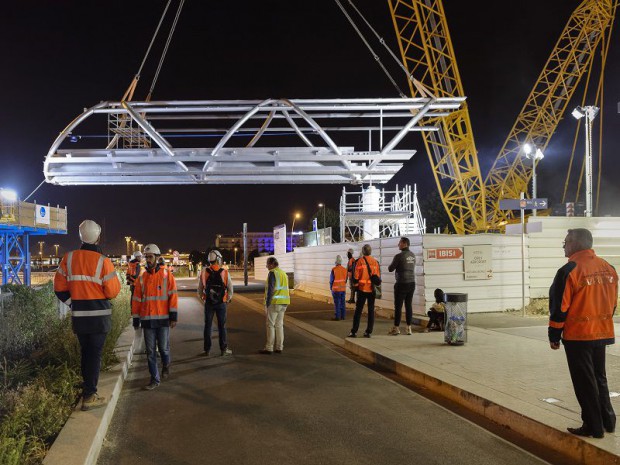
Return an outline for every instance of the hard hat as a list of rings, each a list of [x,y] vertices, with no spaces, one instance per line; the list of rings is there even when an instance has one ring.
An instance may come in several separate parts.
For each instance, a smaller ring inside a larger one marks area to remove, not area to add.
[[[133,254],[133,258],[135,259],[143,257],[142,256],[142,252],[138,251],[135,251]]]
[[[341,255],[337,255],[336,260],[336,264],[342,264],[343,260]]]
[[[162,255],[158,246],[154,244],[149,244],[144,247],[144,254],[149,254],[158,255]]]
[[[348,253],[354,254],[354,250],[353,248],[349,248],[347,252]]]
[[[208,261],[211,263],[216,262],[220,262],[220,264],[222,260],[222,256],[220,252],[216,250],[213,250],[209,252],[208,257]]]
[[[101,233],[101,227],[95,222],[91,220],[84,220],[79,226],[79,234],[80,238],[83,243],[91,244],[95,244],[98,240]]]

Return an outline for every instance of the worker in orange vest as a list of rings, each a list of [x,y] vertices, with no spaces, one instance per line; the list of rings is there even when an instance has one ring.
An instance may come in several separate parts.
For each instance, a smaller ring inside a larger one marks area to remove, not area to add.
[[[347,269],[350,291],[351,291],[350,298],[346,303],[355,303],[355,296],[357,289],[357,283],[353,282],[356,281],[353,279],[356,261],[354,257],[354,249],[350,248],[347,253],[348,260]]]
[[[146,260],[146,270],[140,276],[136,284],[132,305],[133,327],[137,329],[142,326],[147,353],[148,366],[150,374],[150,383],[143,388],[150,391],[158,387],[161,380],[168,379],[170,372],[170,344],[169,340],[170,328],[176,327],[178,316],[178,297],[175,279],[165,265],[161,266],[157,261],[161,254],[159,247],[154,244],[147,244],[144,249],[144,256]],[[157,364],[156,348],[158,349],[162,363],[161,379]]]
[[[133,253],[132,260],[128,261],[128,266],[126,274],[126,282],[130,287],[132,297],[133,295],[136,280],[140,275],[142,271],[141,261],[142,259],[142,254],[139,250]]]
[[[359,327],[364,304],[368,301],[368,318],[366,330],[363,337],[370,338],[374,327],[374,318],[375,292],[373,288],[373,280],[380,284],[381,277],[380,266],[377,260],[371,256],[372,250],[370,244],[365,244],[362,249],[362,256],[357,260],[355,270],[354,279],[358,282],[357,302],[354,315],[353,325],[348,337],[355,337]]]
[[[568,229],[563,245],[568,262],[557,271],[549,292],[549,308],[550,314],[548,334],[551,349],[559,350],[561,341],[564,346],[568,366],[576,397],[581,408],[582,425],[578,427],[568,427],[567,430],[574,435],[598,438],[603,438],[605,432],[614,433],[616,426],[616,417],[610,398],[605,366],[606,346],[615,343],[615,337],[613,317],[616,310],[618,299],[618,274],[612,265],[596,255],[593,249],[593,237],[590,231],[584,228]]]
[[[104,343],[112,325],[112,306],[110,300],[117,296],[120,291],[121,283],[109,258],[103,255],[98,245],[102,227],[92,220],[84,220],[79,227],[79,233],[82,244],[80,249],[69,252],[63,257],[54,278],[54,290],[57,297],[71,308],[72,326],[81,346],[81,372],[83,380],[82,403],[81,409],[85,411],[105,405],[105,398],[96,394]]]
[[[342,256],[337,255],[334,268],[333,266],[330,276],[330,289],[332,293],[335,309],[335,316],[331,319],[335,321],[345,320],[345,300],[347,276],[347,269],[342,266]]]

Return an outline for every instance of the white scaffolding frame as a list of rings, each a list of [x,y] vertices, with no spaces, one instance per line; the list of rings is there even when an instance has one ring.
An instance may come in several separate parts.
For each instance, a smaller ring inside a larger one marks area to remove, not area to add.
[[[270,99],[263,101],[213,101],[103,102],[85,111],[65,128],[51,146],[43,164],[46,182],[62,185],[200,184],[321,183],[386,183],[416,153],[413,149],[395,149],[409,133],[416,131],[436,131],[437,120],[458,109],[466,98],[331,99],[315,100]],[[367,137],[369,146],[367,151],[357,151],[349,144]],[[98,122],[105,135],[80,135],[77,130],[93,130]],[[200,139],[214,142],[208,147],[196,147],[196,141]],[[277,134],[279,144],[265,144],[265,139]],[[105,140],[105,145],[98,149],[92,145]],[[76,142],[75,148],[68,146],[68,142]]]
[[[340,229],[342,242],[358,242],[369,239],[364,238],[364,220],[376,220],[379,225],[379,236],[373,239],[423,234],[426,230],[426,221],[422,216],[417,197],[417,188],[414,184],[413,190],[408,184],[400,191],[398,184],[394,191],[386,191],[382,188],[379,192],[379,202],[377,211],[364,211],[363,191],[347,192],[344,186],[340,202]]]

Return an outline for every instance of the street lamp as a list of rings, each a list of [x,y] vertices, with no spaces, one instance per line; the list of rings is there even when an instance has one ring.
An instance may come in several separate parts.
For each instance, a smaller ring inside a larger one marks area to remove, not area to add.
[[[137,241],[135,240],[133,240],[131,241],[132,245],[132,253],[136,251],[136,247]]]
[[[236,256],[238,248],[236,247],[234,247],[234,265],[236,268],[237,264]]]
[[[323,208],[323,229],[326,228],[325,212],[326,206],[325,204],[321,203],[319,203],[318,206],[319,208]]]
[[[129,260],[130,253],[129,246],[129,245],[131,241],[131,236],[125,236],[126,244],[126,253]]]
[[[141,243],[137,244],[138,247],[140,252],[142,252],[142,248],[143,244],[139,244]]]
[[[294,216],[291,229],[291,245],[290,250],[293,251],[293,236],[295,221],[301,217],[300,213],[295,213]]]
[[[586,206],[585,217],[592,217],[592,124],[599,111],[599,108],[595,106],[587,106],[583,107],[579,106],[573,110],[572,115],[574,118],[578,120],[585,117],[585,141],[586,145],[585,152],[585,160],[586,192]]]
[[[532,160],[533,165],[532,184],[532,198],[537,198],[537,186],[536,169],[538,162],[544,158],[544,155],[542,151],[529,143],[525,143],[523,148],[527,158]],[[532,216],[537,216],[537,211],[535,208],[532,213]]]
[[[58,254],[59,244],[55,244],[53,245],[55,249],[55,256],[58,257]]]

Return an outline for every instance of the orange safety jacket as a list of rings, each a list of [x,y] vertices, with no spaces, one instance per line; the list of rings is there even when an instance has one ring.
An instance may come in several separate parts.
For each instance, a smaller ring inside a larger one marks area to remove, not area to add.
[[[128,262],[128,268],[126,274],[126,281],[128,285],[133,286],[135,285],[135,280],[140,276],[142,269],[140,265],[140,260],[135,259]]]
[[[358,282],[358,288],[360,292],[372,293],[372,285],[368,271],[368,267],[370,267],[371,273],[381,277],[380,266],[376,259],[371,256],[363,256],[357,260],[355,267],[355,278]]]
[[[109,258],[101,254],[100,249],[95,245],[83,244],[81,249],[69,252],[63,257],[54,277],[54,291],[59,299],[71,307],[72,325],[75,333],[108,333],[111,329],[111,320],[112,308],[110,300],[117,296],[120,291],[121,283]]]
[[[226,303],[228,302],[228,283],[229,277],[227,268],[223,268],[216,264],[210,266],[202,268],[200,279],[201,286],[199,290],[201,300],[205,301],[206,297],[204,293],[206,292],[207,281],[209,278],[211,271],[217,272],[221,267],[222,269],[221,275],[225,289],[225,292],[223,298],[223,302]]]
[[[132,316],[134,319],[134,326],[137,327],[136,319],[139,319],[143,328],[155,328],[165,326],[169,326],[169,321],[177,321],[178,313],[178,296],[176,282],[174,277],[165,266],[156,266],[154,270],[148,268],[140,276],[136,283],[132,300]]]
[[[596,341],[606,344],[613,344],[615,339],[613,321],[618,295],[618,276],[614,268],[606,261],[598,257],[592,249],[587,249],[576,252],[569,257],[569,262],[557,271],[549,293],[550,320],[548,333],[550,342],[559,342],[561,337],[565,342],[572,341]]]
[[[347,270],[342,265],[338,265],[332,268],[332,276],[333,280],[332,281],[331,288],[332,292],[346,292]]]

